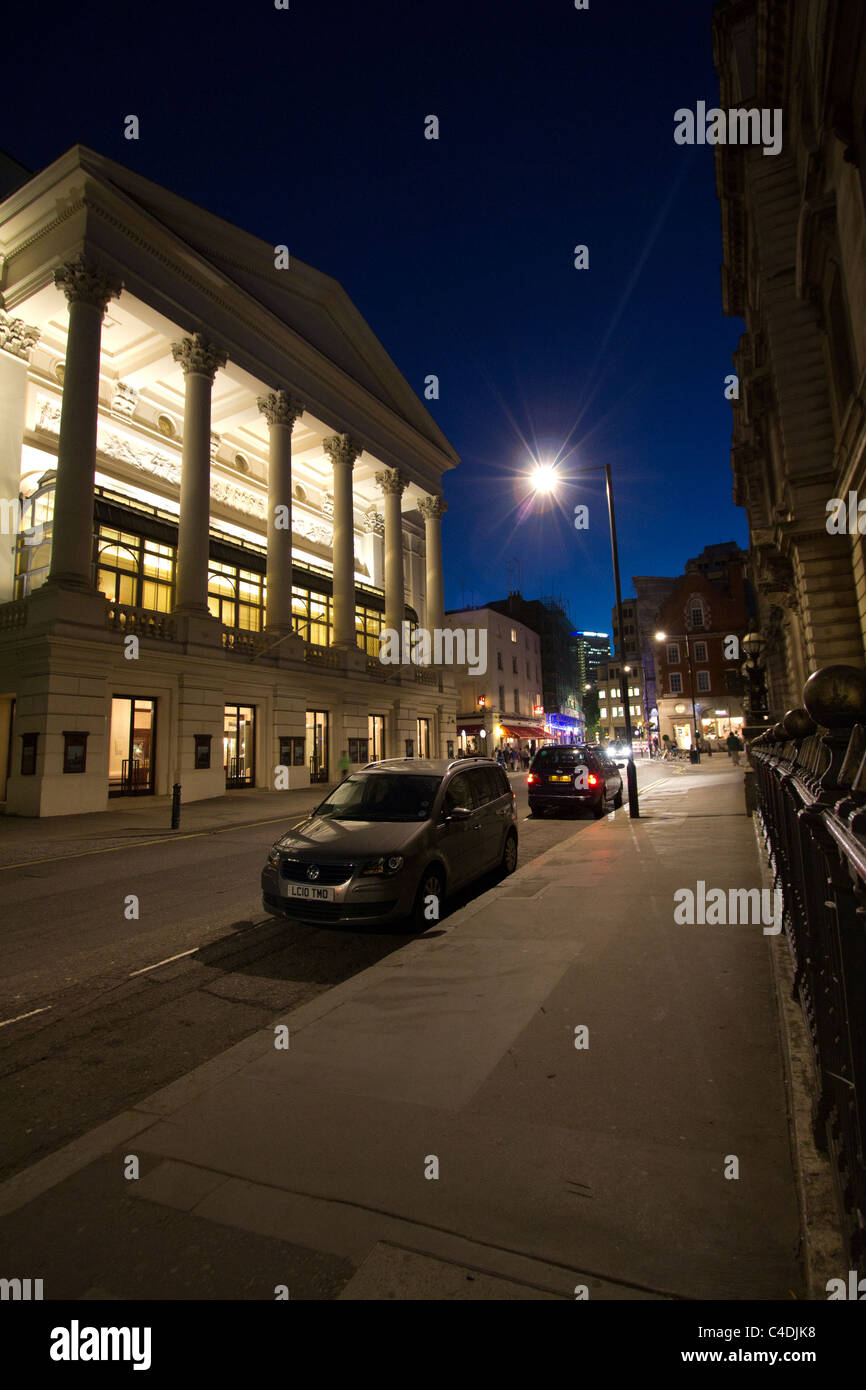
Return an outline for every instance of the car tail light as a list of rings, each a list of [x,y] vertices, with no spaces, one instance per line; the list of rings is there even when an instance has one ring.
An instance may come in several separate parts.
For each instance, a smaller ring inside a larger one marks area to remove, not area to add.
[[[598,778],[596,774],[590,773],[588,775],[588,784],[591,786],[596,786],[598,783]]]
[[[526,779],[527,785],[531,785],[539,779],[534,773],[529,773]]]

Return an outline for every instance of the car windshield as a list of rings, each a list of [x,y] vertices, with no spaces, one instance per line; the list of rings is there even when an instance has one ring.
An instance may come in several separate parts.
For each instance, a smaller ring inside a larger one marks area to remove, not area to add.
[[[407,774],[390,774],[380,772],[366,775],[356,774],[348,777],[316,808],[316,815],[343,821],[375,821],[402,822],[423,821],[428,818],[442,777]]]

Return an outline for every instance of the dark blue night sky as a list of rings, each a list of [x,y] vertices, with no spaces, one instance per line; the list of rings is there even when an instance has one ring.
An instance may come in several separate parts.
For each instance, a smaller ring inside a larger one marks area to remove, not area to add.
[[[634,573],[674,574],[709,542],[747,539],[744,514],[731,503],[730,411],[723,384],[742,325],[721,315],[720,226],[711,148],[675,145],[673,111],[716,99],[708,0],[590,0],[589,11],[575,11],[572,0],[424,4],[297,0],[279,12],[271,0],[130,7],[96,3],[85,10],[50,4],[38,10],[43,32],[36,40],[33,8],[16,7],[6,19],[3,147],[30,168],[41,168],[77,141],[89,145],[337,277],[419,395],[430,372],[440,377],[441,398],[428,406],[463,460],[444,486],[450,509],[445,525],[446,607],[503,596],[512,582],[528,596],[562,592],[577,626],[609,631],[613,591],[602,473],[577,482],[574,469],[610,462],[614,470],[624,594]],[[561,505],[521,509],[522,482],[532,456],[562,459]],[[590,531],[573,529],[573,508],[579,500],[590,503]],[[140,115],[141,141],[123,140],[123,116]],[[424,139],[424,117],[433,112],[441,121],[439,142]],[[590,269],[574,270],[573,247],[589,246]]]

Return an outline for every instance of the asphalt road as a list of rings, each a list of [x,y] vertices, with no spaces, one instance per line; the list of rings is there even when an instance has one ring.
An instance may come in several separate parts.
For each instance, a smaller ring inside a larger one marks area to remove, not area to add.
[[[216,1055],[284,1013],[402,948],[411,937],[365,929],[331,930],[276,921],[262,910],[258,874],[280,825],[222,828],[193,839],[91,853],[6,870],[1,877],[3,981],[0,985],[0,1180],[5,1179]],[[520,866],[592,824],[590,820],[529,817],[524,776],[511,778],[518,795]],[[639,766],[640,785],[648,785],[670,771],[662,764]],[[460,906],[490,888],[491,880],[479,880],[448,907]],[[138,898],[138,918],[128,917],[130,896]]]

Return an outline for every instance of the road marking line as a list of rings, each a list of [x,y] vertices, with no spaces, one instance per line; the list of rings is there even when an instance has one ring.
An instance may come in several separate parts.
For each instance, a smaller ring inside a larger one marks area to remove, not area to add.
[[[143,968],[130,972],[128,979],[133,977],[160,967],[162,965],[173,962],[177,960],[193,954],[203,948],[199,946],[196,947]]]
[[[17,1022],[50,1010],[54,1005],[48,1005],[13,1018],[0,1022],[0,1027],[4,1027]]]

